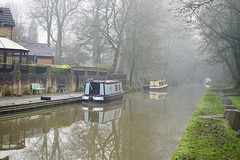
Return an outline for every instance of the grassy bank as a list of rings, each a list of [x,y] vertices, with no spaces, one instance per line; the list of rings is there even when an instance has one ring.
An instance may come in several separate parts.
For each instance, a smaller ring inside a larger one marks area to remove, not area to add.
[[[240,158],[240,139],[237,138],[234,131],[230,127],[225,119],[218,118],[223,114],[224,110],[222,105],[218,97],[216,92],[211,92],[213,91],[208,90],[203,96],[192,116],[179,144],[178,148],[174,155],[172,156],[172,160],[192,160],[213,159],[213,160],[217,159],[220,160],[227,159],[236,160]]]

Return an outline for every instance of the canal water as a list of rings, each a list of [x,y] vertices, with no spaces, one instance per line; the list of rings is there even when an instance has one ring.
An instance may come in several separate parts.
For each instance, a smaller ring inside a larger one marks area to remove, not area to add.
[[[98,159],[145,160],[166,160],[171,159],[172,154],[176,151],[178,144],[190,118],[200,99],[206,89],[200,85],[195,84],[193,85],[184,85],[173,87],[169,87],[166,91],[159,93],[150,93],[146,92],[142,93],[126,94],[124,100],[108,104],[86,104],[78,103],[59,106],[46,109],[9,115],[0,115],[0,159],[27,160],[41,159],[46,160],[59,159],[72,160],[78,159],[85,160],[92,159],[100,160]]]

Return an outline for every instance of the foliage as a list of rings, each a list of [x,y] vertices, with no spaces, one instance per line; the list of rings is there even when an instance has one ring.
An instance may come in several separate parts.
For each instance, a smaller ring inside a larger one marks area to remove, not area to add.
[[[191,119],[190,120],[188,125],[183,135],[178,148],[174,155],[172,157],[173,160],[180,159],[187,159],[191,160],[196,159],[238,159],[240,155],[240,140],[236,137],[235,133],[228,124],[227,120],[219,118],[213,117],[223,113],[223,108],[221,102],[220,104],[216,93],[209,91],[207,91],[202,98]]]
[[[97,67],[98,68],[108,68],[109,70],[110,66],[109,65],[103,64],[94,64],[93,66]]]
[[[9,87],[8,92],[14,92],[15,90],[11,88],[10,89]]]
[[[240,111],[240,97],[233,96],[229,96],[229,98],[232,102],[234,106],[238,108]]]
[[[217,92],[207,91],[204,95],[199,103],[200,104],[198,105],[202,107],[198,107],[197,108],[194,112],[194,116],[199,116],[214,115],[223,114],[224,110],[221,102],[217,96],[219,94],[215,93]]]
[[[129,84],[128,88],[129,86],[129,92],[139,91],[140,89],[140,91],[144,89],[143,88],[142,86],[138,85],[135,83],[134,83],[130,86]]]
[[[195,25],[199,32],[201,37],[200,42],[201,46],[199,48],[202,54],[204,54],[204,63],[210,65],[224,64],[229,70],[231,74],[233,79],[239,81],[240,79],[240,60],[239,62],[240,49],[239,45],[240,41],[239,27],[240,19],[240,15],[239,8],[240,0],[223,0],[219,1],[207,0],[202,0],[196,1],[192,0],[183,1],[180,5],[181,6],[179,10],[182,14],[187,15],[191,22],[194,18]]]
[[[53,65],[51,69],[51,74],[54,75],[63,75],[68,76],[70,74],[70,70],[68,69],[72,68],[68,65]]]
[[[33,65],[29,65],[28,68],[28,72],[34,74],[44,74],[46,71],[46,67],[47,66],[41,65],[31,64]]]

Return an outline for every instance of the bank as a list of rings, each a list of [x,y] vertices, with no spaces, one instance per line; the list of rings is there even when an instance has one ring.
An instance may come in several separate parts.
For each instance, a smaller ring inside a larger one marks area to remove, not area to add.
[[[232,159],[240,159],[240,140],[237,136],[235,131],[233,131],[228,122],[223,116],[224,112],[224,108],[218,96],[218,90],[214,89],[208,89],[203,96],[194,112],[182,137],[179,143],[179,146],[176,152],[172,155],[172,160],[183,160],[213,159]],[[233,105],[240,104],[240,98],[236,96],[231,96],[230,99],[234,99]],[[238,92],[234,93],[229,93],[234,95]]]

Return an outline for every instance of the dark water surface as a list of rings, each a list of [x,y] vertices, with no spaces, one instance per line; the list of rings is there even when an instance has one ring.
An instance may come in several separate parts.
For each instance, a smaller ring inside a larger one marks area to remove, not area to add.
[[[187,125],[188,121],[197,105],[205,90],[206,89],[196,84],[194,85],[183,85],[175,87],[169,87],[167,92],[157,94],[143,93],[129,94],[125,96],[123,101],[106,104],[72,104],[41,110],[6,116],[0,115],[0,159],[6,158],[20,160],[27,160],[44,159],[42,160],[63,159],[67,160],[74,159],[98,159],[145,160],[165,160],[170,159],[172,155],[176,150],[181,137]]]

